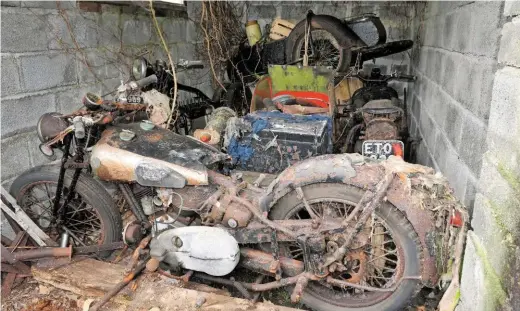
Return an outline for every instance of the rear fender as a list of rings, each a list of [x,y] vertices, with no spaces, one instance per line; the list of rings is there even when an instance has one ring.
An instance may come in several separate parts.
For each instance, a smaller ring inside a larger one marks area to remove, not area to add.
[[[296,188],[311,184],[324,182],[331,183],[342,183],[364,189],[374,190],[376,185],[383,177],[385,173],[385,162],[374,162],[357,154],[342,154],[334,155],[330,154],[307,159],[293,165],[282,172],[270,185],[267,192],[260,200],[260,205],[263,211],[267,212],[284,196]],[[436,285],[440,274],[436,266],[437,250],[435,243],[436,228],[433,216],[426,209],[422,209],[418,204],[413,204],[410,185],[413,173],[434,174],[432,169],[398,160],[398,171],[406,174],[399,174],[400,178],[395,178],[387,192],[387,200],[405,214],[419,237],[422,248],[422,284],[432,287]],[[394,172],[396,167],[392,166]]]

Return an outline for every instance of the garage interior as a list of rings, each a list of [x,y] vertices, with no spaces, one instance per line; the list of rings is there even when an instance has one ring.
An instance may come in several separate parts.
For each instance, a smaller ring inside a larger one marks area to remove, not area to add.
[[[417,76],[415,83],[393,83],[402,96],[406,89],[410,136],[416,139],[416,155],[418,164],[432,167],[447,178],[457,198],[467,206],[471,216],[471,225],[467,235],[461,280],[459,311],[520,310],[520,1],[502,1],[404,2],[325,1],[307,2],[243,2],[243,20],[258,20],[261,30],[276,17],[296,22],[302,19],[308,10],[341,18],[374,12],[385,24],[389,40],[414,40],[412,50],[363,63],[363,70],[367,71],[376,66],[388,73],[396,70]],[[2,185],[7,188],[18,175],[29,168],[49,162],[39,151],[35,126],[39,116],[46,112],[70,113],[81,106],[81,97],[87,92],[106,94],[121,84],[130,69],[120,65],[146,49],[149,59],[167,59],[148,13],[139,6],[80,1],[47,2],[29,1],[1,1],[1,8],[1,173]],[[167,39],[174,61],[181,59],[197,59],[200,31],[193,16],[201,3],[188,1],[185,5],[174,5],[158,18]],[[211,97],[214,88],[211,71],[207,68],[179,74],[179,81],[198,87]]]

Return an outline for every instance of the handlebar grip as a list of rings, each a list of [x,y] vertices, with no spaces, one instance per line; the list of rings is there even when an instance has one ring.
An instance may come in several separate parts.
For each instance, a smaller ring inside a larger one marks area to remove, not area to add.
[[[157,81],[158,80],[156,75],[155,74],[136,81],[135,82],[139,87],[143,88],[153,83],[156,83]]]
[[[396,77],[399,79],[404,79],[414,81],[416,80],[416,76],[414,75],[402,74],[400,74]]]
[[[187,68],[200,68],[200,69],[204,68],[204,65],[202,61],[198,60],[196,61],[188,61],[186,65]]]
[[[78,139],[83,139],[85,136],[85,128],[82,120],[80,118],[78,119],[73,120],[73,124],[75,135]]]
[[[178,64],[178,66],[183,68],[188,69],[195,68],[200,69],[204,68],[204,65],[202,61],[198,60],[192,60],[192,61],[181,59]]]

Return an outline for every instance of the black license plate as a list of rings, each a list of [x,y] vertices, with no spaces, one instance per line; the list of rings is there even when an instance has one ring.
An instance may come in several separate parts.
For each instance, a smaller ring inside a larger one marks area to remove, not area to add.
[[[387,159],[390,155],[399,156],[404,159],[404,145],[402,141],[394,140],[368,140],[363,142],[362,149],[362,155],[374,159],[378,160],[383,160]]]

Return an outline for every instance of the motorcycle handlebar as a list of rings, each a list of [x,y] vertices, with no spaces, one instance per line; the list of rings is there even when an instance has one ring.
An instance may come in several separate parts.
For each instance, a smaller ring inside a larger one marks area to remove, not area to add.
[[[414,81],[416,80],[416,76],[412,75],[404,74],[397,74],[396,79],[400,79]]]
[[[353,77],[356,77],[362,81],[365,82],[382,82],[386,81],[387,82],[394,79],[401,80],[415,81],[417,76],[405,74],[399,74],[383,75],[379,76],[382,78],[377,78],[375,79],[358,74]]]
[[[135,82],[139,87],[143,88],[153,83],[157,83],[158,80],[156,75],[154,74],[155,75],[151,75],[139,80],[135,81]]]
[[[198,60],[188,61],[190,60],[183,60],[181,59],[177,65],[186,69],[203,69],[204,67],[204,65],[202,61]]]

